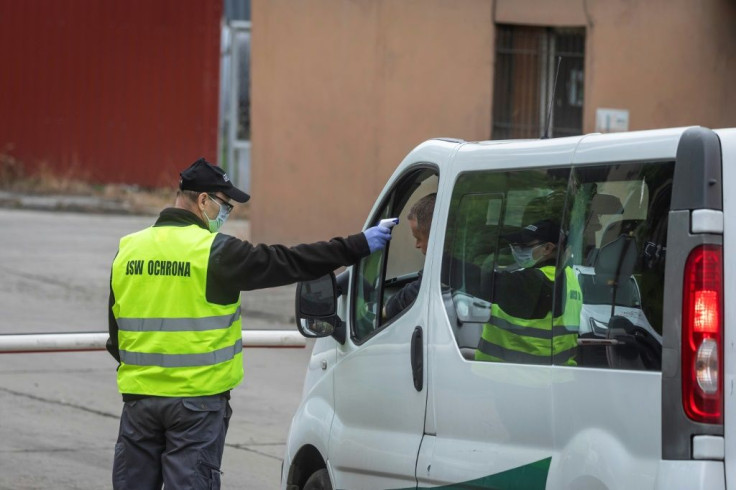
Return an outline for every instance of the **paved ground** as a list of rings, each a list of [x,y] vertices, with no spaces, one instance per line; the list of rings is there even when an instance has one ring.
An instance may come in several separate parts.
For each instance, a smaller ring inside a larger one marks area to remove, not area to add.
[[[110,471],[119,415],[122,405],[115,383],[115,362],[104,352],[33,354],[0,354],[0,489],[110,489]],[[38,206],[24,205],[25,209],[0,209],[0,333],[83,331],[106,331],[109,270],[120,236],[152,224],[152,217],[53,212],[44,209],[65,208],[53,199]],[[223,465],[223,489],[266,489],[279,487],[281,461],[290,420],[300,398],[306,364],[312,347],[304,349],[246,349],[245,356],[246,381],[233,391],[232,405],[234,410]],[[293,286],[244,294],[244,327],[252,329],[273,328],[293,328]],[[223,231],[245,238],[249,237],[247,222],[227,222]]]

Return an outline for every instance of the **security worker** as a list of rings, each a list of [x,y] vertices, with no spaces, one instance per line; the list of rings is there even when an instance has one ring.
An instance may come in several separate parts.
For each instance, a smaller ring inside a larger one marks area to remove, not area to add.
[[[484,326],[475,356],[475,360],[537,364],[559,364],[576,365],[577,340],[582,304],[582,293],[574,272],[568,265],[563,268],[564,276],[556,278],[557,272],[555,265],[558,247],[561,238],[559,226],[551,220],[542,220],[503,237],[509,242],[514,259],[521,268],[512,272],[496,271],[493,282],[491,318]]]
[[[220,465],[230,416],[229,393],[243,379],[240,291],[271,287],[317,278],[339,267],[353,264],[374,251],[383,248],[391,236],[388,228],[374,227],[356,235],[292,247],[257,245],[218,232],[234,206],[229,201],[246,202],[250,196],[233,186],[224,171],[200,158],[180,174],[180,188],[173,208],[164,209],[153,226],[122,238],[112,266],[108,350],[119,363],[117,381],[124,403],[113,467],[113,488],[118,489],[175,489],[220,489]]]

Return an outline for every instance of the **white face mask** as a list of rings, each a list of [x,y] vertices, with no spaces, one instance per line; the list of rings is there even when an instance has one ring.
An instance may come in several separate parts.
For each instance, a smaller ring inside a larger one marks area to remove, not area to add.
[[[226,207],[210,196],[208,195],[209,199],[216,203],[219,207],[219,211],[217,216],[214,220],[209,218],[206,212],[203,209],[203,213],[207,219],[208,223],[209,230],[213,233],[217,232],[226,221],[230,213],[230,209],[226,209]]]
[[[535,249],[543,244],[539,244],[528,247],[522,247],[515,245],[510,245],[511,251],[514,258],[516,262],[520,267],[524,268],[528,268],[533,266],[537,263],[539,259],[533,259],[533,253],[534,249]]]

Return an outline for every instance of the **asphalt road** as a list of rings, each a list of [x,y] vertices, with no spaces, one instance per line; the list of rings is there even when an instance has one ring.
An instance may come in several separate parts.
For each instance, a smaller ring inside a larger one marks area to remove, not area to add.
[[[115,383],[115,361],[105,352],[0,355],[0,489],[109,489],[113,454],[122,402]],[[106,331],[109,270],[120,236],[150,225],[155,218],[0,209],[0,333]],[[300,399],[306,365],[311,349],[311,343],[304,349],[245,349],[245,381],[232,392],[233,417],[227,437],[223,467],[223,489],[267,489],[279,487],[281,462],[290,421]],[[243,294],[244,329],[293,329],[293,286]],[[227,222],[223,231],[245,238],[248,234],[247,222]]]

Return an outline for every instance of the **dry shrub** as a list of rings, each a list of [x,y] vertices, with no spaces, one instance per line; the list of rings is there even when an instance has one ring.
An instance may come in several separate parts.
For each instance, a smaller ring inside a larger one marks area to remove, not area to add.
[[[24,173],[24,165],[9,152],[12,150],[12,145],[6,145],[0,152],[0,188],[7,189],[12,189],[14,184],[23,179]]]
[[[55,169],[46,162],[40,163],[35,171],[27,175],[24,164],[10,153],[12,146],[8,144],[0,153],[0,188],[13,192],[30,194],[57,195],[94,196],[106,201],[124,204],[122,208],[128,213],[147,215],[156,215],[164,208],[173,206],[176,196],[176,188],[143,188],[136,185],[116,184],[99,184],[94,182],[89,172],[75,164],[64,170]],[[249,204],[235,206],[231,217],[235,219],[247,219],[249,215]]]
[[[46,162],[42,162],[36,171],[24,179],[25,190],[31,192],[43,194],[84,195],[89,195],[94,194],[94,187],[89,176],[89,172],[82,169],[75,164],[63,170],[54,169]]]
[[[77,165],[73,165],[64,170],[55,169],[46,162],[40,162],[35,170],[30,171],[22,161],[11,154],[13,146],[9,143],[0,152],[0,188],[11,191],[38,194],[55,194],[88,195],[92,193],[92,184],[88,173]]]
[[[132,214],[158,214],[162,209],[173,206],[176,198],[176,189],[168,188],[143,188],[133,185],[108,184],[102,187],[99,193],[100,197],[108,200],[126,203],[126,207]],[[249,215],[249,203],[236,205],[231,214],[231,218],[236,219],[248,219]]]

